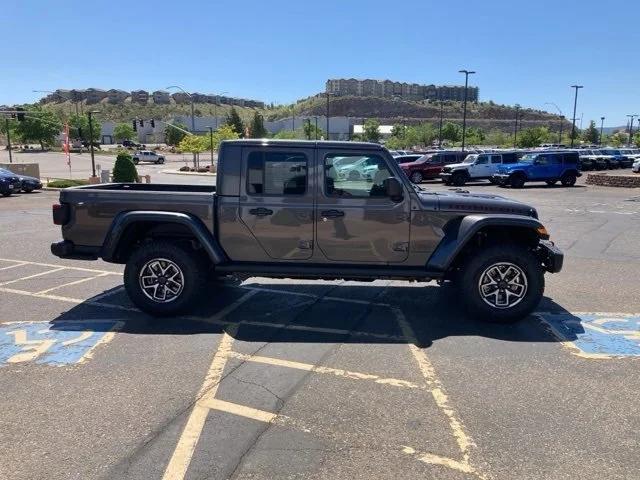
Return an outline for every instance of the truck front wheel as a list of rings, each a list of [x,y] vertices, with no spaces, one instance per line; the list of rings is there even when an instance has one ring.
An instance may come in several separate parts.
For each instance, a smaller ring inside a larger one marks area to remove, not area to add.
[[[468,180],[468,176],[466,173],[462,172],[457,172],[452,175],[451,180],[454,186],[461,186],[465,185],[466,181]]]
[[[479,251],[462,268],[457,280],[467,309],[472,316],[484,321],[500,323],[511,323],[523,318],[533,311],[539,303],[544,293],[544,273],[541,264],[532,253],[526,249],[513,245],[495,245]]]
[[[141,246],[132,253],[126,265],[124,275],[124,283],[127,294],[135,305],[143,311],[154,316],[170,316],[185,312],[196,300],[206,282],[206,272],[202,261],[189,249],[168,241],[155,241]]]

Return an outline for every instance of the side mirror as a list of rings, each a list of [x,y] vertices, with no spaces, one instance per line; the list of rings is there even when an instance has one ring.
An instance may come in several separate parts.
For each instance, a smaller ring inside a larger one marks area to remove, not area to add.
[[[403,197],[403,189],[402,185],[397,178],[393,177],[388,177],[390,178],[385,179],[383,183],[386,193],[388,197],[395,201],[400,201]]]

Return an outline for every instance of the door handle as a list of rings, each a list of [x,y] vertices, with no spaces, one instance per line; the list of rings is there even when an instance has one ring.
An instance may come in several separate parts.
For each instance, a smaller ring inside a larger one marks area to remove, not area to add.
[[[264,216],[268,216],[273,214],[273,210],[261,207],[261,208],[250,209],[249,212],[251,215],[260,216],[258,217]]]
[[[345,214],[344,211],[336,210],[324,210],[326,211],[321,211],[321,216],[327,218],[335,218],[344,217]]]

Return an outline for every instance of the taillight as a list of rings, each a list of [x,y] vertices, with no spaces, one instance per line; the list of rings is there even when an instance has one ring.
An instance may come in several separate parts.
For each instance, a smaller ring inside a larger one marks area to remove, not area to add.
[[[69,204],[52,204],[53,223],[56,225],[65,225],[69,220]]]

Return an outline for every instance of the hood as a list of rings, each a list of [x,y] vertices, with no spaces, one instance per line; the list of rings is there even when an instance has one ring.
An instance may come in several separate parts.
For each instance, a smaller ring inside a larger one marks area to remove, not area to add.
[[[475,213],[521,215],[536,218],[537,220],[538,216],[536,209],[531,206],[524,203],[497,195],[473,193],[461,190],[460,191],[440,192],[418,192],[418,197],[425,206],[432,206],[434,201],[437,201],[439,210],[444,211],[453,211],[464,214]]]
[[[498,172],[501,173],[508,172],[516,169],[523,168],[527,168],[531,167],[532,163],[522,163],[518,162],[520,163],[504,164],[499,166],[498,168]]]

